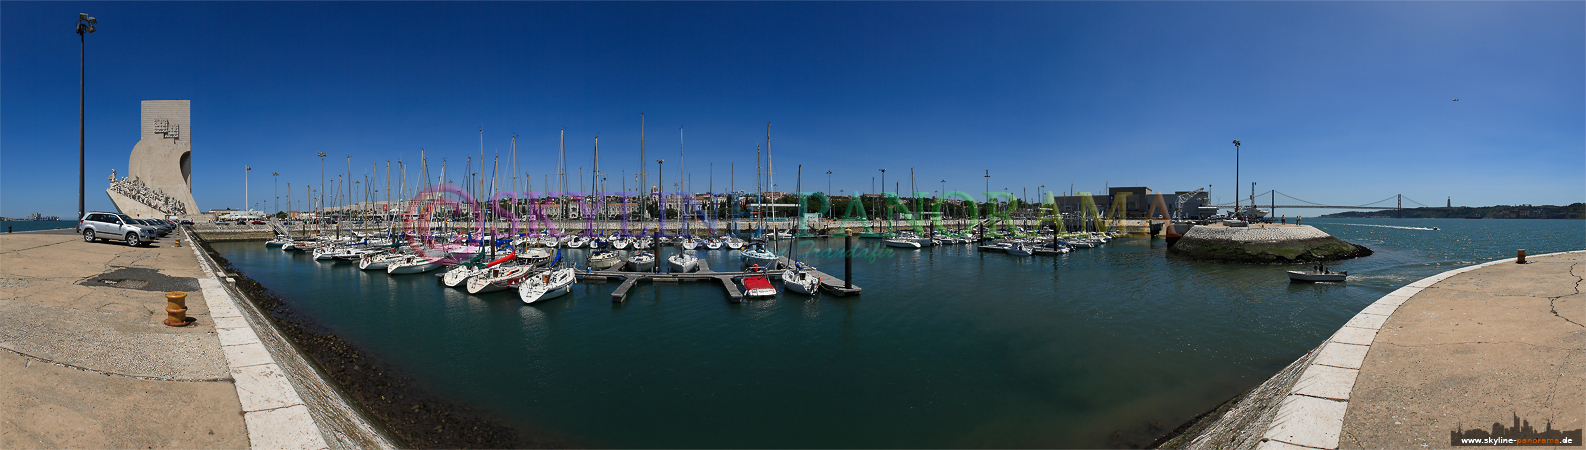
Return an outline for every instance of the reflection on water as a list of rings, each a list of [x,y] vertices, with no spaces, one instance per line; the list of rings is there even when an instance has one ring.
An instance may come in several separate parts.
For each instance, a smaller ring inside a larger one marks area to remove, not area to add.
[[[1308,218],[1306,223],[1377,251],[1373,256],[1329,265],[1352,274],[1349,283],[1290,284],[1282,267],[1199,263],[1166,258],[1161,239],[1128,238],[1054,257],[1024,257],[979,252],[969,245],[908,250],[879,247],[876,240],[856,240],[857,254],[889,257],[855,257],[854,282],[865,290],[861,297],[807,297],[785,293],[775,299],[728,303],[719,283],[638,284],[623,305],[609,301],[618,283],[580,283],[562,298],[526,306],[511,291],[475,296],[443,287],[429,274],[395,276],[358,270],[353,264],[317,262],[255,243],[218,243],[213,245],[244,272],[275,290],[295,308],[350,341],[400,365],[437,392],[496,412],[506,420],[580,437],[593,446],[628,447],[1099,447],[1137,445],[1255,384],[1312,348],[1372,300],[1420,278],[1470,263],[1513,256],[1514,248],[1527,248],[1531,255],[1586,247],[1577,221],[1383,220],[1394,227],[1440,227],[1440,231],[1341,225]],[[808,262],[841,277],[841,239],[814,240]],[[737,252],[701,250],[700,257],[717,271],[737,269]],[[584,250],[571,250],[563,257],[581,261]]]

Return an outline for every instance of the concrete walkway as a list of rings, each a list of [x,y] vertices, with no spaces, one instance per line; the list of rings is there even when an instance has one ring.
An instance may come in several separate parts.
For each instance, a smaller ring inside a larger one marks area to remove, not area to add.
[[[1507,259],[1450,271],[1410,284],[1367,307],[1324,344],[1296,382],[1264,434],[1260,449],[1320,448],[1325,449],[1452,448],[1451,433],[1476,429],[1490,431],[1501,425],[1503,435],[1515,439],[1526,426],[1538,433],[1561,429],[1551,436],[1573,436],[1577,447],[1586,416],[1586,304],[1580,289],[1586,270],[1586,251],[1531,257],[1526,265]]]
[[[316,449],[329,447],[300,398],[238,310],[238,306],[213,274],[201,268],[192,246],[176,247],[170,236],[143,248],[116,243],[86,243],[70,230],[0,235],[0,381],[0,448],[193,448]],[[167,291],[187,291],[187,314],[194,324],[177,329],[162,324]]]
[[[196,282],[201,273],[190,248],[173,248],[169,238],[147,247],[129,247],[119,243],[85,243],[69,230],[0,235],[0,350],[0,435],[1,448],[249,448],[249,441],[240,406],[207,304]],[[164,326],[165,291],[188,291],[188,315],[197,321],[183,329]]]

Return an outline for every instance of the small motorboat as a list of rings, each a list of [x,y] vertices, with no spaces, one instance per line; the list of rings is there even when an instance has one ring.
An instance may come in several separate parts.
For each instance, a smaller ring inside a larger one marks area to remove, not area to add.
[[[531,304],[565,295],[570,292],[571,285],[575,282],[576,278],[574,268],[565,268],[557,270],[546,271],[525,278],[518,286],[518,293],[521,300],[527,304]]]
[[[278,236],[277,238],[266,241],[266,247],[280,247],[292,242],[293,240],[285,236]]]
[[[1293,270],[1287,271],[1290,282],[1341,282],[1346,281],[1347,275],[1347,271],[1335,272],[1329,270],[1323,265],[1317,265],[1309,271],[1295,271]]]
[[[899,237],[897,238],[890,238],[884,239],[884,244],[889,247],[904,248],[918,249],[922,247],[919,242],[912,238],[905,238]]]
[[[1008,247],[1005,251],[1009,254],[1015,256],[1031,256],[1033,251],[1022,242],[1020,243],[1016,243]]]
[[[776,296],[777,292],[765,275],[765,269],[758,265],[754,265],[745,270],[753,274],[741,278],[740,281],[743,286],[745,296],[751,298],[767,298]]]

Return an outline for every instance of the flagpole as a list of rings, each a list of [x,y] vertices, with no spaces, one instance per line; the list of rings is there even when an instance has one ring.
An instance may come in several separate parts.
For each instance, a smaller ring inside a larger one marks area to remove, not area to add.
[[[252,207],[250,207],[248,201],[248,172],[251,171],[251,167],[246,167],[245,174],[245,211]]]

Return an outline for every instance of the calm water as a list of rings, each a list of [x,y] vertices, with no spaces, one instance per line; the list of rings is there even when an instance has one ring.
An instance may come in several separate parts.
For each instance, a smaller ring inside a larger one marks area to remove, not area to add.
[[[12,231],[16,232],[40,230],[58,229],[73,229],[77,222],[68,220],[46,221],[6,221],[0,222],[0,232]]]
[[[595,447],[1103,447],[1145,442],[1178,424],[1261,381],[1308,350],[1378,297],[1417,279],[1463,265],[1507,257],[1524,247],[1531,255],[1586,248],[1586,222],[1555,220],[1371,219],[1306,219],[1306,223],[1377,251],[1373,256],[1332,265],[1353,275],[1346,285],[1290,285],[1281,267],[1192,263],[1165,258],[1162,239],[1128,238],[1054,258],[981,254],[968,245],[892,252],[874,260],[855,259],[855,283],[866,291],[858,298],[782,296],[774,300],[729,304],[718,284],[638,285],[624,305],[609,301],[616,283],[576,285],[571,296],[528,307],[509,292],[478,296],[440,286],[432,275],[394,276],[357,270],[354,264],[320,262],[253,243],[220,243],[213,245],[239,268],[336,333],[396,364],[437,392],[490,410],[512,423],[555,431]],[[705,256],[719,270],[735,264],[737,255],[715,250]],[[841,274],[841,259],[810,260],[830,273]],[[816,242],[816,248],[842,247],[840,238]]]

